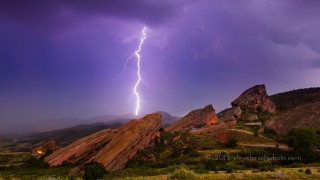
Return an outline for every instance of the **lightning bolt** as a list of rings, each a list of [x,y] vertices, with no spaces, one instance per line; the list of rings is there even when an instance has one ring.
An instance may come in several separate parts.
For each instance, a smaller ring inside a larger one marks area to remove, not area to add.
[[[133,51],[135,52],[129,56],[126,60],[124,66],[124,70],[118,74],[117,78],[113,80],[119,80],[123,78],[126,74],[127,68],[127,66],[130,60],[132,60],[135,56],[137,60],[137,78],[138,76],[136,83],[134,84],[133,91],[130,97],[129,102],[129,110],[130,112],[132,98],[135,96],[136,100],[136,104],[135,115],[139,115],[138,114],[140,107],[140,96],[138,92],[138,89],[140,82],[144,82],[148,87],[148,85],[143,79],[140,72],[141,68],[140,64],[141,60],[141,56],[140,54],[141,48],[144,42],[147,37],[147,27],[143,27],[143,28],[141,31],[141,35],[139,45],[137,49],[137,50]]]
[[[140,83],[142,79],[140,71],[141,69],[140,65],[141,59],[140,53],[141,49],[142,46],[144,42],[147,37],[147,32],[146,34],[147,28],[148,27],[143,27],[142,31],[141,32],[140,42],[138,48],[134,53],[134,54],[137,58],[137,76],[138,78],[134,86],[132,95],[135,95],[136,99],[136,104],[135,115],[139,115],[138,114],[140,107],[140,96],[138,92],[138,88]]]

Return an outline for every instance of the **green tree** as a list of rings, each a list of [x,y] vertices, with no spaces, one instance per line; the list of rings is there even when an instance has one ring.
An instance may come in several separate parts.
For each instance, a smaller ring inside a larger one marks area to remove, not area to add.
[[[318,156],[316,152],[315,151],[319,146],[320,142],[320,138],[319,136],[314,130],[310,129],[304,129],[294,128],[288,132],[286,138],[286,142],[289,148],[293,150],[297,155],[301,156],[303,161],[308,162],[312,162],[317,160]]]

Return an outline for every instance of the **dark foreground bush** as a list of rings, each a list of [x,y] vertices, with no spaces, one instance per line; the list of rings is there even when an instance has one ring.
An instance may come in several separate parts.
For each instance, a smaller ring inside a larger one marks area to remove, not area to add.
[[[83,177],[84,180],[95,180],[101,178],[107,173],[105,169],[102,166],[98,164],[93,164],[86,166],[84,170],[85,173]]]
[[[305,174],[309,175],[312,174],[311,170],[309,168],[305,170]]]

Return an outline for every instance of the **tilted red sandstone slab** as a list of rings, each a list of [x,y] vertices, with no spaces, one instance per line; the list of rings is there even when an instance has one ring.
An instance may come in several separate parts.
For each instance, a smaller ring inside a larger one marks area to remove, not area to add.
[[[45,158],[45,161],[51,165],[49,166],[55,166],[60,165],[65,161],[73,164],[85,162],[97,153],[99,149],[103,148],[108,142],[110,142],[114,135],[117,130],[107,129],[106,129],[80,139],[74,142],[69,145],[54,152],[52,154]]]
[[[209,125],[214,124],[218,122],[218,119],[216,115],[215,110],[212,106],[213,105],[209,105],[202,109],[200,109],[194,110],[190,112],[184,117],[165,128],[166,131],[172,131],[170,132],[181,130],[189,130],[193,128],[193,127]]]
[[[159,131],[162,125],[161,114],[158,113],[154,114],[150,114],[139,120],[133,120],[124,126],[120,127],[112,140],[102,149],[93,157],[86,163],[96,162],[103,165],[108,171],[116,171],[124,168],[127,162],[135,156],[136,154],[153,140],[155,136],[159,135]]]
[[[146,116],[139,120],[133,120],[117,129],[106,129],[78,140],[66,147],[62,148],[45,158],[46,163],[47,161],[52,166],[61,165],[65,161],[74,164],[79,164],[98,163],[104,166],[109,171],[114,171],[123,169],[128,161],[132,158],[142,149],[153,140],[155,136],[159,135],[159,131],[162,125],[161,114],[155,113]]]

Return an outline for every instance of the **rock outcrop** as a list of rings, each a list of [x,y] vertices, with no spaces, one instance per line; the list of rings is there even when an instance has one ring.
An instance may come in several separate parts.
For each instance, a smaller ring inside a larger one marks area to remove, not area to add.
[[[39,146],[31,150],[33,151],[31,153],[34,155],[42,155],[49,151],[54,151],[60,148],[57,146],[55,141],[53,140],[50,141]]]
[[[190,130],[195,127],[202,127],[202,126],[214,124],[218,122],[218,119],[216,115],[215,110],[212,106],[213,105],[209,105],[202,109],[200,109],[194,110],[188,113],[186,116],[179,120],[175,122],[169,126],[165,128],[166,131],[170,131],[171,132],[181,130]]]
[[[137,154],[142,149],[153,140],[154,137],[157,136],[162,125],[161,114],[155,113],[146,116],[139,120],[133,120],[117,129],[106,129],[78,140],[66,147],[62,148],[45,158],[46,163],[47,161],[52,166],[61,165],[65,161],[74,164],[81,164],[98,163],[105,167],[109,171],[116,171],[124,168],[127,162]]]
[[[198,134],[209,134],[213,135],[220,132],[234,127],[236,123],[236,121],[230,121],[230,122],[219,124],[214,126],[210,126],[195,130],[194,130],[189,133],[197,135]]]
[[[278,116],[273,117],[271,120],[266,121],[265,126],[266,126],[275,130],[280,134],[284,134],[293,128],[313,128],[320,129],[320,102],[313,102],[315,103],[310,103],[302,105],[300,105],[292,109],[287,110],[286,112]]]
[[[234,107],[230,109],[228,109],[224,112],[219,113],[219,117],[218,118],[220,122],[229,122],[234,121],[241,117],[242,112],[240,107]]]
[[[244,91],[240,96],[231,103],[232,107],[243,107],[256,108],[260,106],[261,106],[263,110],[267,110],[272,113],[274,113],[276,109],[274,104],[272,102],[266,91],[266,88],[264,84],[260,85],[257,85]]]
[[[96,162],[103,165],[108,171],[116,171],[124,168],[128,160],[132,159],[136,154],[153,140],[155,136],[160,135],[159,131],[162,125],[161,114],[152,114],[146,116],[140,120],[133,120],[124,126],[120,127],[112,140],[102,149],[94,156],[87,162]]]

